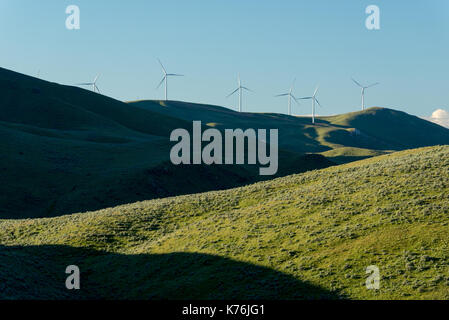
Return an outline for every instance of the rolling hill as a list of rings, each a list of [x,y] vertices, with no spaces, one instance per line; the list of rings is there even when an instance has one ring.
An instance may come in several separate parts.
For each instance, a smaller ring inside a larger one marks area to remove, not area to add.
[[[51,83],[0,68],[0,172],[2,184],[0,184],[0,218],[46,217],[104,208],[138,201],[175,195],[230,188],[260,180],[255,166],[238,167],[230,166],[203,166],[175,167],[169,160],[171,144],[169,138],[171,131],[178,128],[192,129],[191,122],[136,107],[83,89]],[[326,167],[333,164],[321,156],[311,156],[280,150],[280,158],[284,159],[280,165],[279,176],[297,172]]]
[[[171,101],[141,101],[125,103],[79,88],[52,83],[0,68],[0,179],[0,218],[49,217],[79,212],[90,211],[156,198],[232,188],[260,181],[257,166],[173,166],[169,160],[170,143],[169,136],[172,129],[183,128],[191,130],[193,120],[201,120],[204,125],[222,130],[230,128],[250,128],[279,129],[279,169],[277,177],[318,169],[404,149],[444,144],[449,144],[449,130],[407,114],[393,110],[377,108],[341,116],[319,118],[316,126],[311,126],[309,118],[289,116],[278,114],[238,113],[223,107]]]
[[[371,156],[383,153],[372,153],[376,151],[395,151],[444,144],[449,144],[449,130],[436,124],[403,112],[385,108],[373,108],[363,111],[327,117],[318,117],[316,126],[312,125],[309,117],[290,116],[279,114],[255,113],[239,113],[222,107],[171,101],[135,101],[127,104],[157,113],[188,121],[200,120],[219,129],[231,127],[252,128],[279,128],[279,139],[280,147],[288,151],[307,153],[320,153],[338,149],[355,148],[350,152],[348,162],[353,160],[354,151],[358,149],[363,156]]]
[[[46,219],[16,220],[0,220],[0,298],[13,299],[137,299],[433,299],[449,299],[449,255],[447,235],[449,231],[449,145],[393,153],[347,164],[285,177],[234,189],[141,202],[98,211]],[[80,267],[82,276],[80,292],[65,291],[65,266],[74,264]],[[365,286],[365,269],[372,265],[378,266],[381,276],[379,291],[367,290]]]

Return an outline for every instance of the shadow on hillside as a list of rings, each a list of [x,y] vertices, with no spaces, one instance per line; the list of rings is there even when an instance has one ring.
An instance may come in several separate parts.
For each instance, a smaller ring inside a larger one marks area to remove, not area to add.
[[[266,268],[211,255],[191,253],[151,254],[130,255],[112,254],[100,251],[62,246],[45,246],[11,247],[0,246],[0,299],[65,300],[115,299],[122,300],[182,300],[186,299],[201,300],[217,299],[221,300],[238,299],[267,299],[271,300],[284,299],[288,300],[301,299],[338,299],[343,298],[337,294],[298,280],[291,276]],[[70,291],[65,288],[66,277],[65,270],[68,265],[77,265],[81,272],[81,291]]]
[[[346,147],[350,147],[370,149],[379,150],[393,150],[395,146],[375,138],[364,133],[354,134],[343,129],[341,130],[335,130],[328,133],[326,139],[330,143],[339,145],[343,145]]]
[[[81,174],[77,180],[73,179],[71,175],[64,171],[58,172],[44,180],[27,180],[26,173],[19,171],[13,175],[15,182],[22,181],[17,188],[8,182],[0,187],[0,219],[41,218],[58,216],[89,211],[94,211],[126,204],[161,198],[235,188],[264,180],[271,179],[312,170],[326,168],[335,164],[322,156],[318,155],[293,156],[289,153],[280,152],[280,162],[278,174],[274,176],[259,176],[259,165],[245,165],[240,166],[232,165],[182,165],[176,166],[169,162],[164,162],[154,167],[140,169],[128,172],[112,172],[104,179],[99,172],[83,176]],[[45,178],[44,174],[39,178]]]
[[[329,160],[339,165],[340,164],[344,164],[357,161],[363,160],[374,157],[372,156],[336,156],[334,157],[328,157]]]

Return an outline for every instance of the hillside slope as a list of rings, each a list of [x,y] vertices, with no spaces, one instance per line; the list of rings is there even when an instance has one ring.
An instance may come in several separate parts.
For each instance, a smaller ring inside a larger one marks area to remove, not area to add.
[[[47,217],[105,208],[127,203],[169,196],[230,188],[261,180],[255,166],[240,167],[230,166],[193,166],[181,168],[172,165],[169,158],[171,144],[169,137],[172,130],[179,128],[192,129],[191,122],[137,107],[79,88],[52,83],[0,68],[0,181],[0,218]],[[325,167],[334,164],[321,156],[312,157],[280,150],[280,165],[279,176]]]
[[[447,144],[449,137],[449,130],[432,122],[427,121],[415,116],[410,115],[404,112],[383,108],[370,108],[369,110],[330,117],[322,118],[334,125],[355,128],[359,130],[358,136],[361,140],[365,136],[371,137],[379,143],[376,150],[401,150],[443,144]]]
[[[191,130],[193,120],[201,120],[204,125],[222,130],[230,128],[248,128],[279,129],[279,169],[277,177],[318,169],[408,148],[449,143],[449,130],[401,112],[385,109],[375,109],[340,116],[319,118],[316,126],[312,126],[309,118],[288,116],[280,114],[240,113],[221,107],[173,101],[143,101],[125,103],[79,88],[52,83],[0,68],[0,181],[0,218],[48,217],[99,209],[156,198],[231,188],[256,182],[262,179],[258,174],[258,166],[192,166],[176,167],[168,160],[172,144],[168,138],[173,129],[184,128]],[[383,129],[375,131],[376,126]]]
[[[339,166],[259,183],[237,189],[142,202],[94,212],[47,219],[0,221],[0,298],[54,299],[59,298],[173,299],[252,298],[315,299],[324,298],[379,299],[449,299],[449,244],[447,240],[449,229],[449,145],[400,152]],[[77,264],[82,270],[82,291],[71,293],[64,289],[65,266]],[[373,264],[379,267],[381,277],[380,290],[372,292],[365,287],[365,269]]]
[[[168,137],[172,128],[187,128],[191,126],[188,122],[140,108],[136,108],[124,103],[108,97],[75,87],[56,84],[45,81],[0,68],[0,121],[5,122],[40,128],[44,132],[48,130],[63,130],[67,134],[71,133],[74,137],[78,134],[91,130],[97,135],[108,134],[124,138],[130,136],[142,137],[143,134]]]
[[[386,152],[438,145],[449,144],[449,130],[443,127],[406,113],[386,108],[372,108],[364,111],[356,112],[329,117],[318,117],[316,125],[312,125],[309,117],[301,117],[264,113],[239,113],[222,107],[171,101],[135,101],[128,104],[142,109],[188,121],[200,120],[219,129],[231,127],[254,128],[278,128],[280,147],[289,151],[305,153],[323,153],[337,149],[340,162],[347,162],[358,160],[354,157],[364,158]]]

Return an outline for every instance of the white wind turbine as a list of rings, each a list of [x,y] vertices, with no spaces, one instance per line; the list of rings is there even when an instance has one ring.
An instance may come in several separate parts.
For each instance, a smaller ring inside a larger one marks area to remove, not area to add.
[[[239,92],[239,112],[242,112],[242,94],[243,90],[246,90],[251,92],[251,90],[246,87],[242,86],[241,83],[240,74],[238,77],[238,88],[235,90],[230,94],[226,97],[228,98],[233,95],[237,92]]]
[[[98,91],[99,94],[100,92],[100,91],[97,85],[96,84],[97,81],[100,75],[97,75],[94,80],[93,82],[89,83],[81,83],[76,85],[83,86],[92,86],[93,93],[94,92]]]
[[[372,87],[379,85],[381,83],[375,83],[371,85],[367,86],[364,86],[354,79],[352,77],[352,80],[355,84],[361,88],[361,94],[362,106],[362,110],[365,110],[365,90]]]
[[[315,124],[315,103],[316,103],[321,107],[322,107],[317,98],[316,97],[319,87],[320,86],[317,86],[312,97],[305,97],[298,99],[301,100],[312,100],[312,123]]]
[[[169,100],[168,99],[168,77],[180,76],[184,76],[180,74],[171,74],[167,73],[167,72],[160,60],[158,59],[160,65],[161,65],[163,73],[164,73],[164,77],[163,78],[159,84],[157,88],[158,89],[165,81],[165,101]]]
[[[296,79],[294,80],[289,92],[284,94],[277,95],[274,97],[281,97],[288,96],[288,115],[292,115],[292,111],[291,104],[292,99],[299,105],[300,105],[297,98],[293,95],[293,89]]]

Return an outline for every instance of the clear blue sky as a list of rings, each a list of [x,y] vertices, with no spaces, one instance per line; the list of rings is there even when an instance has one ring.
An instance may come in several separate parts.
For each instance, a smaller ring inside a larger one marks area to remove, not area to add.
[[[256,92],[244,96],[244,110],[254,112],[287,112],[286,99],[277,99],[272,96],[287,91],[293,79],[297,78],[295,92],[297,96],[310,96],[316,84],[320,84],[319,98],[325,109],[319,110],[320,115],[334,114],[358,110],[360,103],[360,91],[350,80],[352,76],[364,83],[381,82],[380,86],[367,91],[367,106],[393,107],[417,115],[429,115],[437,108],[449,108],[449,0],[405,0],[279,0],[176,0],[153,1],[149,0],[115,1],[107,0],[0,0],[0,66],[34,76],[40,68],[43,79],[64,84],[92,81],[97,73],[102,74],[98,84],[103,94],[122,100],[149,99],[163,99],[163,88],[155,89],[162,76],[156,57],[162,60],[169,72],[183,73],[186,77],[171,80],[169,90],[171,99],[222,105],[235,108],[238,97],[225,98],[237,85],[237,74],[241,73],[243,84]],[[370,31],[365,28],[365,8],[372,3],[381,8],[381,31]],[[65,29],[65,8],[72,4],[79,5],[81,12],[81,28],[78,32]],[[310,114],[310,102],[304,102],[301,107],[294,106],[294,114]]]

